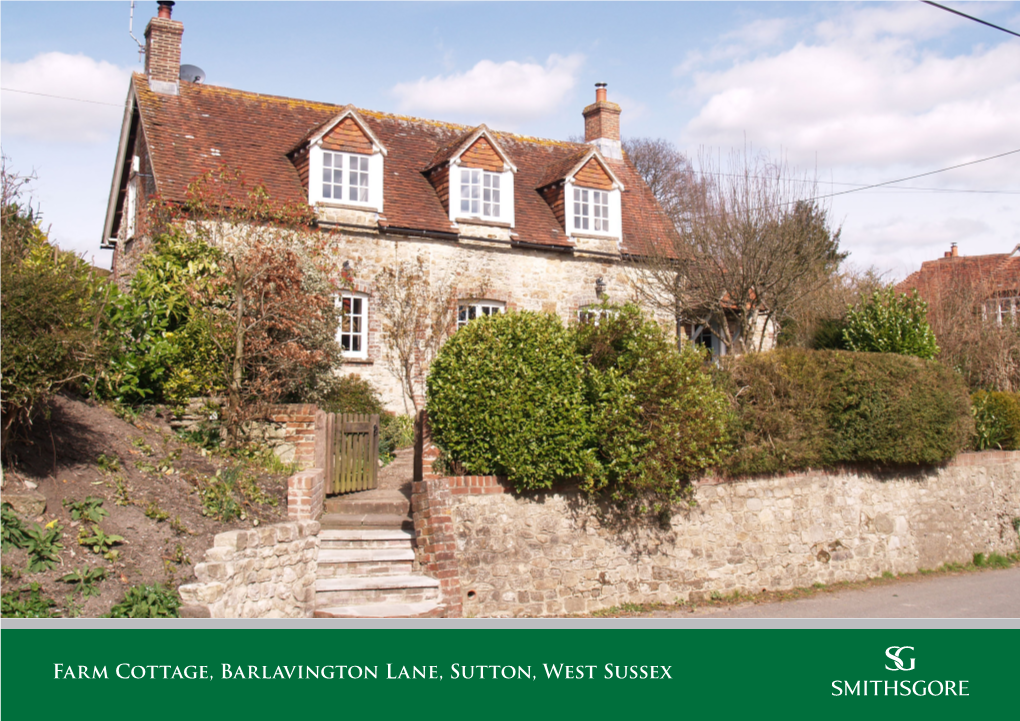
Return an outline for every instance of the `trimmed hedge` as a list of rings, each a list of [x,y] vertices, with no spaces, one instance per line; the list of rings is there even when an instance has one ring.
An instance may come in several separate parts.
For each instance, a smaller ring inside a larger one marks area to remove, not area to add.
[[[585,392],[591,418],[593,441],[599,463],[595,477],[590,480],[589,490],[611,489],[618,498],[639,491],[652,491],[674,502],[682,499],[689,486],[687,479],[722,461],[730,408],[726,396],[713,386],[711,378],[704,370],[705,356],[689,343],[680,353],[655,322],[646,319],[636,306],[605,306],[594,319],[579,325],[575,331],[578,352],[586,359]]]
[[[958,374],[936,362],[902,355],[785,349],[726,359],[718,378],[735,400],[736,415],[733,431],[738,446],[724,470],[733,475],[772,473],[851,462],[868,462],[888,465],[941,463],[967,446],[974,429],[966,386]]]
[[[427,384],[427,404],[433,440],[470,473],[504,475],[520,490],[548,488],[557,479],[590,476],[595,461],[587,445],[589,430],[582,381],[582,358],[575,352],[573,336],[556,315],[527,312],[515,312],[478,319],[461,328],[447,341],[431,366]]]

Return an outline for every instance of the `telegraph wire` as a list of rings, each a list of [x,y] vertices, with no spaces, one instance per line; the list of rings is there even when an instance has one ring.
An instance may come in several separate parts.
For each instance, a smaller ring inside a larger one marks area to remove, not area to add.
[[[1013,31],[978,18],[929,0],[920,0],[924,3],[971,20],[990,27],[1007,33],[1020,38],[1020,33]]]
[[[123,108],[127,107],[126,103],[122,103],[118,104],[92,100],[42,93],[24,90],[4,87],[0,87],[0,90],[38,96],[93,104],[104,105],[114,107]]]

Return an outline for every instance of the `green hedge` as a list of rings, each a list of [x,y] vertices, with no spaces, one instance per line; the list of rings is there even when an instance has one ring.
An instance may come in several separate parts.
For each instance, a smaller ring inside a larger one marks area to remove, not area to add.
[[[592,441],[599,463],[589,490],[608,488],[618,497],[649,490],[673,501],[681,500],[691,477],[720,462],[725,446],[729,412],[727,396],[713,386],[711,378],[704,370],[705,356],[689,343],[680,353],[655,322],[645,318],[636,306],[604,306],[588,321],[575,328],[578,352],[585,358],[585,387],[593,434]]]
[[[573,336],[556,315],[524,312],[497,315],[472,321],[448,340],[432,364],[427,384],[427,405],[433,440],[470,473],[504,475],[520,490],[547,488],[557,479],[590,476],[595,462],[588,445],[589,429],[582,382],[582,358],[575,352]]]
[[[971,396],[972,412],[975,423],[975,430],[972,447],[977,450],[993,449],[1012,450],[1020,449],[1020,394],[990,391],[978,391]]]
[[[967,390],[959,375],[937,363],[903,355],[786,349],[726,359],[718,379],[734,397],[736,414],[733,430],[737,448],[724,469],[734,475],[770,473],[851,462],[867,462],[890,465],[939,463],[949,459],[969,443],[973,430]]]

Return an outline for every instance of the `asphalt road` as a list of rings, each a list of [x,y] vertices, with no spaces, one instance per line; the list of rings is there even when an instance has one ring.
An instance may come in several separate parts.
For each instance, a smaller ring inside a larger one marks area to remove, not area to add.
[[[1008,569],[973,572],[903,581],[863,589],[821,593],[807,599],[761,604],[746,604],[718,610],[705,611],[688,617],[707,618],[1020,618],[1020,566]]]

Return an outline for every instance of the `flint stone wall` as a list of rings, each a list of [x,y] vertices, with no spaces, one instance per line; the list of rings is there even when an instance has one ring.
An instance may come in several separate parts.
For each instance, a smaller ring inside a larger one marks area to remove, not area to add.
[[[215,535],[213,547],[206,551],[205,561],[194,568],[199,582],[181,586],[179,590],[183,602],[181,617],[242,618],[298,618],[313,617],[315,601],[315,585],[319,544],[318,534],[320,525],[317,521],[296,521],[245,530],[235,530]]]
[[[1020,452],[964,453],[945,467],[883,474],[856,470],[809,472],[731,482],[707,481],[696,486],[697,506],[668,520],[668,525],[615,518],[576,489],[519,496],[489,491],[448,494],[465,616],[546,616],[590,612],[620,604],[704,599],[713,593],[756,592],[866,579],[888,573],[907,573],[952,562],[969,562],[975,552],[1015,552],[1020,546],[1013,519],[1020,517]]]

